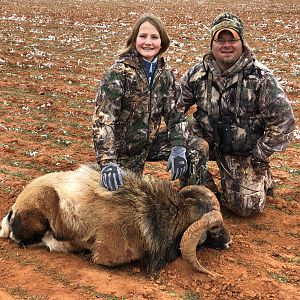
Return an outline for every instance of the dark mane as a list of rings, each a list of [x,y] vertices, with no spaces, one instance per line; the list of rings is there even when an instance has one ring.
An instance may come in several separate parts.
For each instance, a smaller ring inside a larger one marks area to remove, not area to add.
[[[140,226],[141,236],[145,236],[147,248],[141,260],[142,268],[147,272],[151,272],[162,267],[167,263],[175,259],[180,253],[179,245],[183,233],[193,220],[189,219],[190,215],[189,210],[194,210],[195,221],[206,212],[212,209],[210,203],[206,204],[200,199],[185,199],[182,194],[174,188],[170,182],[164,180],[156,179],[151,176],[140,177],[131,172],[126,170],[127,175],[125,181],[124,186],[117,190],[114,195],[115,200],[118,201],[118,205],[124,205],[124,209],[132,208],[135,213],[129,216],[131,218],[138,218],[134,221]]]

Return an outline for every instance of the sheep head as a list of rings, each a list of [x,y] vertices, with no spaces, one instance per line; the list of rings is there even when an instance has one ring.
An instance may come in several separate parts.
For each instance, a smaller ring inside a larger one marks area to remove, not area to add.
[[[204,214],[201,218],[190,225],[184,233],[180,243],[180,247],[183,259],[190,263],[193,268],[203,273],[215,276],[215,274],[209,271],[201,265],[197,258],[196,253],[197,245],[204,243],[208,238],[210,243],[210,244],[222,248],[229,248],[231,241],[230,235],[227,229],[224,225],[219,203],[214,193],[204,186],[198,186],[197,185],[184,187],[180,192],[185,198],[193,198],[200,199],[211,202],[212,210]]]

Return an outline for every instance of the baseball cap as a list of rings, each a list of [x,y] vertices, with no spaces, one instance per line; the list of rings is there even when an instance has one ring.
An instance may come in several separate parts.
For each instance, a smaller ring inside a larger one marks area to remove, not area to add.
[[[226,12],[217,16],[212,23],[210,29],[211,42],[211,46],[212,46],[212,42],[213,40],[218,38],[219,34],[224,30],[228,30],[232,33],[234,38],[240,38],[243,45],[244,43],[244,32],[243,21],[237,16],[231,13],[227,12]]]

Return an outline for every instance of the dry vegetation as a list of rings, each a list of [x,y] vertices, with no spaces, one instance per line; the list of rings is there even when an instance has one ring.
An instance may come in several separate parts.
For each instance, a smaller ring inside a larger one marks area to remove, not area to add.
[[[275,196],[268,198],[266,210],[261,216],[245,220],[226,213],[225,218],[235,240],[230,250],[201,249],[197,254],[204,266],[224,275],[216,279],[195,272],[180,258],[148,278],[134,265],[111,269],[93,265],[83,256],[49,253],[44,249],[22,249],[7,240],[0,240],[0,299],[62,300],[103,299],[226,299],[252,300],[261,299],[293,300],[300,299],[299,199],[300,191],[299,141],[300,55],[299,41],[300,37],[300,5],[298,0],[232,1],[197,1],[191,0],[171,1],[39,0],[1,0],[0,21],[1,46],[0,51],[0,195],[1,199],[0,218],[4,216],[22,189],[31,179],[50,171],[73,169],[81,163],[95,160],[91,140],[91,116],[96,87],[104,72],[114,60],[117,51],[125,39],[133,23],[140,14],[151,12],[158,15],[164,20],[172,41],[166,56],[179,77],[200,59],[209,46],[208,27],[213,18],[219,13],[227,10],[239,14],[245,22],[247,42],[254,48],[259,59],[272,69],[284,87],[293,105],[298,124],[292,143],[286,152],[274,155],[271,163],[276,184]],[[169,178],[165,171],[165,162],[147,164],[146,173],[151,173],[158,177]],[[211,170],[217,177],[217,171],[212,163]]]

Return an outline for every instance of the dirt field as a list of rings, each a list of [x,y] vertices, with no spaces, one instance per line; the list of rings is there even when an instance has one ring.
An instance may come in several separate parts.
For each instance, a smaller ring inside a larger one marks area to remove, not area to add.
[[[0,299],[61,300],[106,299],[186,299],[222,299],[254,300],[263,299],[290,300],[300,299],[300,212],[299,161],[300,55],[300,5],[299,0],[231,1],[195,1],[191,0],[153,1],[39,0],[1,0],[0,17],[0,174],[0,219],[5,215],[17,196],[28,182],[38,176],[51,171],[75,169],[79,164],[94,160],[91,136],[91,116],[96,87],[104,72],[114,60],[116,51],[120,48],[139,14],[151,12],[160,16],[166,24],[172,43],[165,56],[180,78],[187,69],[198,62],[209,46],[208,27],[213,18],[220,12],[231,11],[241,16],[245,23],[247,42],[254,48],[258,58],[272,69],[284,87],[293,105],[298,124],[292,143],[286,152],[274,155],[271,164],[276,185],[275,195],[267,199],[267,206],[263,214],[255,218],[243,219],[228,214],[224,216],[234,239],[231,249],[222,251],[204,248],[196,253],[205,267],[224,275],[215,279],[192,270],[180,257],[152,276],[146,276],[134,265],[111,269],[94,265],[83,256],[50,253],[45,249],[27,249],[19,248],[9,240],[0,239]],[[168,179],[169,175],[164,171],[166,162],[148,164],[145,173]],[[217,179],[217,168],[211,163],[211,169]]]

